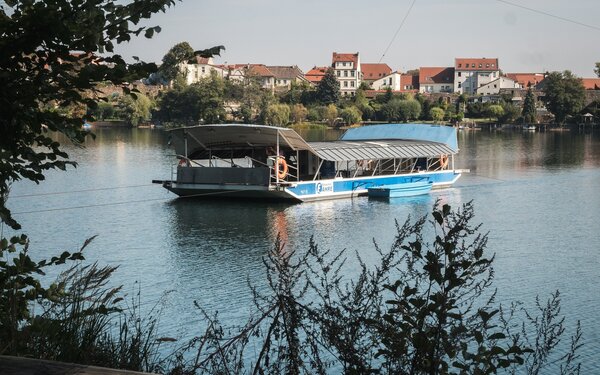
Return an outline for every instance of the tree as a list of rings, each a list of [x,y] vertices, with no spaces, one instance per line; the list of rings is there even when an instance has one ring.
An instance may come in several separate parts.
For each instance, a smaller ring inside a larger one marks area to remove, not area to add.
[[[351,125],[356,124],[360,122],[362,118],[362,115],[360,111],[355,106],[351,106],[344,109],[340,112],[340,116],[346,125]]]
[[[174,81],[176,78],[180,77],[185,78],[184,73],[181,69],[181,62],[189,60],[193,55],[194,51],[188,42],[180,42],[171,47],[162,59],[162,63],[159,69],[159,72],[164,79],[168,82]]]
[[[69,165],[75,165],[51,135],[55,133],[63,133],[71,142],[82,143],[86,134],[81,128],[87,107],[94,109],[97,105],[97,97],[102,95],[95,88],[99,82],[110,82],[124,87],[126,94],[130,90],[127,83],[147,76],[156,69],[156,65],[143,63],[127,64],[121,56],[112,54],[116,45],[141,34],[151,38],[161,27],[142,26],[138,25],[156,13],[164,11],[174,4],[175,0],[141,0],[125,4],[115,0],[91,1],[44,0],[36,1],[15,0],[3,2],[0,6],[0,93],[0,156],[0,219],[15,229],[21,228],[4,205],[11,182],[24,178],[38,183],[44,179],[44,171],[55,168],[64,169]]]
[[[338,102],[340,95],[340,85],[337,79],[333,68],[329,68],[319,83],[317,87],[316,94],[316,100],[320,103],[326,105],[330,104],[334,104]]]
[[[286,126],[290,121],[290,107],[286,104],[273,104],[268,106],[265,117],[265,123],[269,125],[280,126]]]
[[[596,62],[594,70],[595,74],[599,77],[600,77],[600,62]]]
[[[151,112],[155,105],[154,101],[153,101],[144,94],[138,93],[133,97],[129,95],[121,97],[119,104],[124,120],[133,126],[138,126],[141,122],[145,122],[151,120]]]
[[[336,123],[338,115],[338,111],[337,107],[333,104],[329,104],[328,106],[324,108],[324,112],[322,116],[322,118],[326,120],[328,124],[328,125],[333,127]]]
[[[569,71],[561,72],[551,72],[544,80],[544,95],[543,100],[547,108],[555,117],[555,121],[560,124],[563,124],[567,118],[576,114],[583,108],[585,94],[585,90],[582,81]]]
[[[290,107],[290,118],[292,122],[292,123],[296,124],[304,122],[306,119],[308,114],[308,110],[301,104],[295,104]]]
[[[395,121],[399,121],[401,117],[401,105],[399,99],[394,99],[387,102],[381,106],[381,115],[383,119],[389,122]]]
[[[501,105],[495,104],[494,105],[490,105],[486,110],[486,115],[491,118],[496,118],[497,120],[504,114],[504,110]]]
[[[401,120],[405,122],[418,119],[421,113],[421,105],[417,100],[413,99],[407,99],[399,101],[400,105]]]
[[[535,102],[535,97],[533,93],[531,88],[528,88],[524,101],[522,113],[521,113],[524,123],[531,124],[536,122],[537,112]]]
[[[441,122],[444,118],[445,113],[444,110],[438,107],[433,107],[435,108],[431,108],[430,113],[432,120],[436,123]]]

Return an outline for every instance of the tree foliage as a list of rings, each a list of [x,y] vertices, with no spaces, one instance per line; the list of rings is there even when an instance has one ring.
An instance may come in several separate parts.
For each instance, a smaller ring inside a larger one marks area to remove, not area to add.
[[[162,63],[159,68],[160,75],[168,82],[175,80],[179,76],[184,74],[180,67],[181,62],[186,61],[192,58],[194,51],[188,42],[181,42],[176,44],[166,53],[162,59]]]
[[[286,104],[272,104],[267,107],[265,118],[265,123],[269,125],[280,126],[287,126],[290,121],[290,107]]]
[[[345,124],[350,125],[356,124],[361,122],[362,116],[362,115],[358,108],[354,106],[351,106],[344,109],[340,112],[340,116]]]
[[[441,122],[444,118],[445,112],[442,108],[436,107],[430,109],[430,115],[433,121],[437,123]]]
[[[585,90],[581,79],[572,74],[569,70],[562,72],[551,72],[544,80],[544,95],[543,100],[547,108],[555,117],[555,121],[560,124],[564,123],[566,119],[578,113],[583,107],[585,95]]]
[[[316,101],[321,104],[325,105],[334,104],[338,102],[340,95],[340,85],[338,81],[333,68],[329,68],[319,83],[315,95]]]
[[[158,12],[163,12],[174,4],[175,0],[140,0],[126,3],[114,0],[80,1],[56,0],[6,1],[0,7],[0,83],[0,126],[2,132],[0,146],[0,219],[15,229],[20,227],[4,204],[11,182],[25,178],[38,183],[44,179],[44,171],[55,168],[64,169],[69,165],[75,165],[57,142],[50,136],[54,133],[62,133],[72,142],[81,143],[87,133],[80,130],[87,107],[95,108],[100,93],[94,89],[98,82],[111,82],[117,85],[127,84],[156,70],[155,64],[127,64],[122,57],[113,53],[116,44],[127,42],[133,37],[141,35],[151,37],[161,28],[139,25]],[[130,89],[124,85],[125,93]]]
[[[535,101],[535,97],[531,88],[528,88],[524,101],[523,105],[523,109],[521,114],[525,123],[530,124],[536,123],[537,115],[536,105]]]
[[[504,113],[504,109],[501,105],[497,104],[489,105],[486,109],[486,115],[491,118],[495,118],[498,120]]]
[[[596,62],[594,70],[595,74],[599,77],[600,77],[600,62]]]

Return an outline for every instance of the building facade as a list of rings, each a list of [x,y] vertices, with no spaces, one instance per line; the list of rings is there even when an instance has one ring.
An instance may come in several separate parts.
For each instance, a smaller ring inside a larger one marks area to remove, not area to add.
[[[454,90],[454,76],[455,72],[453,67],[421,67],[419,70],[419,92],[424,93],[452,93]]]
[[[332,66],[335,72],[335,74],[340,84],[340,92],[342,97],[347,96],[354,96],[362,80],[361,73],[360,57],[358,52],[354,54],[333,52],[332,61]]]
[[[471,94],[471,95],[476,94],[479,87],[483,86],[500,77],[500,70],[497,58],[456,58],[455,61],[454,92],[462,94],[462,93]]]
[[[398,72],[394,72],[376,80],[371,83],[371,88],[378,91],[381,90],[387,90],[389,87],[393,91],[401,91],[402,87],[401,82],[402,84],[402,75]]]

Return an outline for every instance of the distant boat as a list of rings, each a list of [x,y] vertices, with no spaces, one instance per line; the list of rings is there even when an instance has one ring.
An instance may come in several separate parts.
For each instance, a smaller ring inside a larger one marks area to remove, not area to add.
[[[427,194],[431,191],[433,183],[427,179],[420,181],[403,183],[384,186],[370,187],[368,189],[368,197],[385,198],[390,198],[403,197]]]
[[[536,126],[531,124],[527,125],[525,125],[523,126],[523,130],[534,131],[536,130]]]

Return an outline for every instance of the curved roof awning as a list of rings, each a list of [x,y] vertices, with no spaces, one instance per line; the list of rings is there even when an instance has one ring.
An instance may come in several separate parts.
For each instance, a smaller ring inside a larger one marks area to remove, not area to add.
[[[229,124],[225,125],[201,125],[170,130],[172,145],[178,155],[185,155],[185,141],[187,138],[187,155],[191,155],[199,151],[210,150],[216,151],[221,150],[243,149],[275,146],[279,141],[280,147],[295,150],[307,150],[314,152],[301,136],[296,133],[293,129],[262,125],[251,125]]]
[[[442,143],[432,142],[422,142],[406,140],[379,140],[377,141],[346,141],[324,142],[311,142],[310,145],[315,151],[319,158],[330,161],[378,160],[383,159],[415,158],[428,157],[438,157],[441,155],[447,155],[456,153],[447,145]]]

